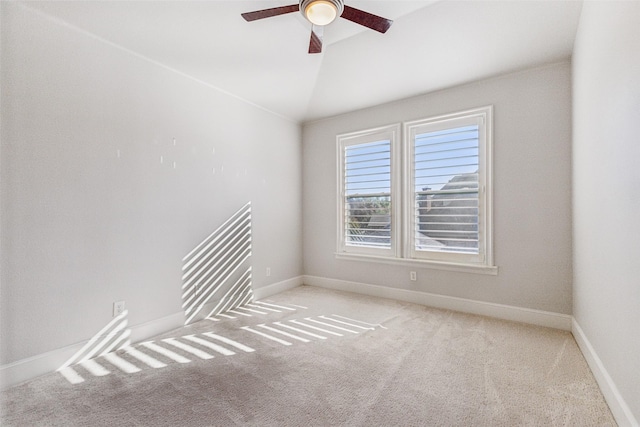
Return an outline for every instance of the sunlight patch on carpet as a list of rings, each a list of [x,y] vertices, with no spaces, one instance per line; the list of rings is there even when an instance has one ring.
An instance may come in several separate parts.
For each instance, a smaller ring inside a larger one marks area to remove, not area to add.
[[[274,343],[284,346],[291,346],[297,343],[321,342],[333,337],[344,337],[344,331],[355,335],[376,330],[382,326],[368,323],[338,315],[333,314],[295,319],[281,320],[268,323],[259,323],[249,326],[240,326],[230,331],[234,333],[234,339],[212,332],[206,332],[143,342],[135,346],[128,346],[113,353],[104,354],[94,359],[84,360],[76,365],[59,370],[60,374],[71,384],[79,384],[85,381],[85,377],[99,377],[109,375],[114,369],[126,374],[134,374],[148,368],[163,368],[175,363],[185,364],[197,360],[209,361],[217,356],[235,356],[237,352],[252,353],[256,351],[254,347],[264,346],[264,342]],[[292,310],[284,305],[270,304],[285,310]]]

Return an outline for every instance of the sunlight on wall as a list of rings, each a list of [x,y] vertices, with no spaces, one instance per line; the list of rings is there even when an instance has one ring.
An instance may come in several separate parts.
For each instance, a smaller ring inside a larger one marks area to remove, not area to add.
[[[234,214],[223,224],[183,258],[182,294],[183,304],[186,319],[185,325],[203,317],[197,317],[207,304],[217,303],[207,316],[214,316],[218,314],[244,305],[253,300],[253,293],[251,287],[251,266],[247,265],[251,254],[251,203],[249,202]]]
[[[84,382],[84,379],[70,366],[79,364],[96,376],[102,376],[108,374],[109,372],[92,359],[98,357],[105,355],[130,345],[130,340],[131,330],[127,328],[128,322],[126,318],[129,311],[125,310],[121,314],[114,318],[101,330],[93,337],[77,352],[61,366],[58,370],[69,382],[74,383]],[[120,369],[131,369],[127,366],[125,360]],[[118,363],[117,359],[114,363]]]

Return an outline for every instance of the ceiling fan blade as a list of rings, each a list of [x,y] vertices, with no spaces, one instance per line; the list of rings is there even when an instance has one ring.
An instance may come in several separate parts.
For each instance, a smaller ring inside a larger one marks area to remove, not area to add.
[[[266,18],[285,14],[299,11],[299,4],[293,4],[295,5],[284,6],[250,12],[242,13],[241,16],[248,22],[252,21]]]
[[[322,53],[322,47],[323,27],[314,25],[313,24],[312,28],[308,53],[311,54]]]
[[[377,31],[384,34],[392,25],[393,21],[367,12],[345,5],[344,6],[344,11],[341,16],[343,18]]]

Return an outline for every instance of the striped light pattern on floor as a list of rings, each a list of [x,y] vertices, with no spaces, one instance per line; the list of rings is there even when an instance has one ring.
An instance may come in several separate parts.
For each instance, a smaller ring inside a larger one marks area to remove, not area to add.
[[[144,342],[134,346],[128,346],[117,352],[108,353],[94,359],[84,360],[72,366],[66,366],[58,371],[70,384],[78,384],[84,382],[86,377],[96,377],[105,376],[116,370],[128,374],[133,374],[148,368],[159,369],[173,363],[189,363],[195,360],[209,360],[219,356],[228,357],[235,355],[239,352],[251,353],[256,351],[254,347],[279,345],[291,347],[295,343],[307,344],[313,342],[321,342],[331,338],[356,335],[376,330],[383,326],[364,322],[354,319],[334,314],[285,320],[239,327],[234,335],[240,334],[241,339],[232,339],[213,332],[207,332]],[[272,310],[291,311],[290,305],[269,304]]]
[[[297,305],[280,303],[276,304],[267,302],[257,301],[253,301],[251,302],[245,302],[242,306],[238,306],[232,309],[207,316],[207,320],[218,321],[229,319],[235,319],[245,317],[253,317],[259,315],[261,316],[276,313],[285,313],[298,311],[300,309],[307,309],[307,307]]]
[[[125,310],[114,318],[88,341],[85,345],[63,364],[57,371],[60,371],[74,364],[78,364],[114,351],[129,345],[129,339],[131,332],[127,327],[128,322],[127,317],[129,311]]]
[[[293,320],[273,322],[270,326],[263,324],[258,324],[256,328],[246,326],[241,329],[263,337],[271,341],[288,346],[293,344],[289,340],[281,338],[283,336],[292,340],[306,343],[311,342],[310,337],[325,341],[329,336],[334,336],[343,337],[344,333],[357,334],[367,331],[376,329],[374,325],[354,320],[339,316],[333,315],[331,316],[319,316],[316,318],[308,317],[301,320]]]
[[[62,368],[58,371],[70,384],[78,384],[85,381],[85,376],[92,376],[96,377],[108,375],[113,371],[118,370],[127,374],[132,374],[147,368],[163,368],[172,363],[188,363],[195,359],[206,360],[213,359],[215,354],[225,356],[233,356],[238,351],[249,353],[256,351],[247,345],[217,334],[207,332],[197,335],[189,335],[178,338],[168,338],[157,341],[144,342],[138,345],[125,347],[118,352],[109,353],[94,359],[85,360],[75,365]]]

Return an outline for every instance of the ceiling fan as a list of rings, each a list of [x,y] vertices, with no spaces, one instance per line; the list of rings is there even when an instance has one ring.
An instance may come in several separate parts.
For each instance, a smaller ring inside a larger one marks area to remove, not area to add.
[[[244,13],[241,14],[246,21],[252,21],[299,11],[312,25],[311,35],[308,54],[321,53],[322,49],[322,38],[324,26],[328,25],[338,17],[346,19],[384,34],[392,26],[393,21],[355,8],[345,5],[343,0],[300,0],[298,4],[290,5]]]

